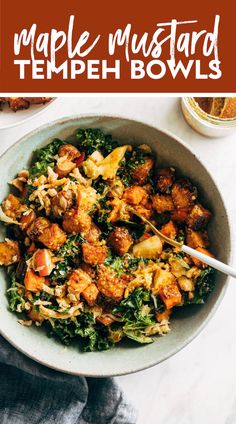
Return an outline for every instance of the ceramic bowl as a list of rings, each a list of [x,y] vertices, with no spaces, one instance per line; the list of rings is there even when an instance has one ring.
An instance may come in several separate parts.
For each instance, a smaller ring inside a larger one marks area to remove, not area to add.
[[[171,332],[166,336],[158,337],[154,343],[146,345],[139,345],[131,342],[125,342],[108,351],[85,353],[81,353],[77,346],[64,347],[56,341],[45,336],[43,329],[21,326],[17,321],[17,316],[9,312],[7,300],[5,295],[6,285],[5,274],[3,268],[0,272],[0,330],[2,335],[16,348],[31,358],[49,367],[71,374],[102,377],[127,374],[153,366],[173,355],[189,343],[202,329],[215,312],[225,293],[227,276],[218,273],[216,277],[216,288],[204,305],[192,306],[181,309],[171,318]],[[53,122],[40,128],[24,137],[8,150],[0,159],[1,186],[0,193],[0,202],[4,199],[9,191],[7,182],[13,178],[17,172],[29,165],[32,157],[32,152],[46,144],[56,137],[71,139],[79,127],[91,127],[100,128],[106,132],[110,133],[122,143],[140,144],[148,143],[156,154],[158,166],[169,165],[176,167],[179,172],[191,178],[198,188],[202,202],[215,213],[209,229],[212,248],[218,258],[226,263],[230,263],[231,237],[227,213],[221,195],[216,186],[213,178],[201,162],[183,142],[175,136],[143,123],[119,117],[103,116],[73,116]],[[222,229],[225,234],[222,238]]]

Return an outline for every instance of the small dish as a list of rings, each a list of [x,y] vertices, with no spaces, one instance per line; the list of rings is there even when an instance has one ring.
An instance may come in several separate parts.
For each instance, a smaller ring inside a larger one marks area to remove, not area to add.
[[[209,114],[204,111],[195,100],[193,97],[185,97],[181,99],[181,103],[183,114],[187,122],[193,129],[202,134],[208,137],[224,137],[230,135],[234,131],[236,131],[236,118],[230,118],[226,119],[217,117]]]
[[[50,108],[54,103],[56,99],[57,98],[52,98],[48,103],[42,104],[33,104],[27,109],[19,110],[16,112],[12,111],[9,107],[4,107],[4,109],[0,111],[0,131],[21,125],[25,123],[31,119],[38,116]]]

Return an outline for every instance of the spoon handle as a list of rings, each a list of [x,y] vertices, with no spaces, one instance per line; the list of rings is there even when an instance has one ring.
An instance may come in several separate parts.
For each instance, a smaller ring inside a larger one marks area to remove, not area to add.
[[[185,253],[196,258],[212,267],[219,271],[223,273],[231,276],[236,279],[236,269],[233,268],[228,265],[225,264],[218,260],[198,251],[188,246],[184,245],[183,245],[175,240],[173,240],[163,234],[148,220],[132,208],[130,206],[129,210],[130,210],[136,215],[144,222],[148,224],[155,234],[156,234],[163,240],[174,247],[176,247],[181,250]]]
[[[235,269],[230,266],[225,264],[218,260],[196,250],[191,248],[191,247],[184,245],[182,245],[182,251],[189,255],[190,255],[196,258],[223,273],[231,276],[235,278],[236,278],[236,269]]]

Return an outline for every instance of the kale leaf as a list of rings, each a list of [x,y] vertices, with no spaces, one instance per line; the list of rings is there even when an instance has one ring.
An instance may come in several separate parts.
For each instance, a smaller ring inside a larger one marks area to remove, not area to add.
[[[109,199],[105,196],[99,200],[100,208],[98,209],[93,217],[93,219],[95,223],[99,228],[102,232],[103,237],[106,238],[111,230],[113,229],[113,226],[108,219],[110,213],[112,209],[111,205],[107,204]]]
[[[215,270],[209,266],[206,267],[206,268],[202,270],[200,275],[197,279],[197,280],[194,292],[194,296],[192,299],[188,299],[188,294],[186,293],[182,293],[182,301],[180,305],[177,306],[180,306],[192,304],[204,304],[208,296],[213,290],[215,286]]]
[[[140,263],[145,264],[147,264],[148,260],[149,259],[142,258],[138,258],[130,256],[132,255],[126,254],[125,259],[124,259],[127,264],[126,266],[130,272],[136,271],[140,264]]]
[[[58,262],[50,275],[50,278],[55,281],[62,280],[66,279],[69,273],[73,267],[75,262],[78,258],[81,252],[81,245],[84,241],[83,237],[79,234],[76,235],[70,235],[65,243],[62,245],[57,254],[58,258],[59,257],[63,259],[59,262]]]
[[[180,229],[176,238],[176,240],[180,243],[184,243],[185,239],[185,234],[183,230],[181,229]]]
[[[195,289],[195,295],[198,301],[194,303],[204,303],[209,294],[210,293],[211,293],[215,286],[215,270],[209,266],[206,267],[206,268],[202,270],[200,276],[198,277]]]
[[[93,314],[89,312],[82,312],[78,317],[79,326],[76,329],[76,334],[82,338],[82,347],[84,351],[105,350],[109,349],[113,344],[112,340],[109,337],[109,332],[108,328],[103,325],[96,322]]]
[[[145,331],[148,327],[156,324],[155,315],[156,311],[155,309],[155,305],[153,301],[152,294],[150,290],[146,290],[141,287],[138,287],[125,299],[121,301],[121,303],[113,309],[113,314],[119,317],[120,322],[123,323],[122,329],[124,334],[127,337],[139,342],[140,343],[150,343],[154,340],[152,338],[146,335]]]
[[[91,155],[95,150],[99,150],[104,156],[108,155],[112,150],[118,146],[118,142],[112,139],[112,135],[106,135],[99,129],[86,128],[88,129],[79,129],[76,135],[79,144],[78,148],[84,151],[87,155]]]
[[[104,326],[96,322],[96,321],[92,313],[88,312],[82,312],[75,320],[67,319],[69,320],[56,319],[51,321],[51,327],[50,331],[49,336],[55,336],[59,338],[62,343],[69,346],[74,339],[78,339],[81,343],[83,351],[107,350],[114,345],[109,335],[109,330]]]
[[[55,320],[51,320],[47,323],[50,327],[49,333],[49,337],[56,336],[64,345],[69,346],[74,338],[76,337],[76,333],[75,332],[77,324],[77,320],[73,321],[70,319],[53,319]]]
[[[40,149],[36,150],[35,154],[36,156],[35,161],[33,166],[29,169],[30,177],[33,178],[43,175],[47,175],[47,171],[48,167],[49,166],[53,168],[55,164],[56,161],[54,157],[57,155],[59,148],[64,144],[66,144],[66,142],[62,140],[58,139],[54,139],[53,141],[44,147]]]
[[[125,273],[124,263],[123,259],[121,257],[114,254],[111,249],[108,249],[108,254],[106,259],[104,263],[105,266],[109,266],[111,270],[113,270],[118,277]]]
[[[101,178],[103,177],[98,177],[97,179],[93,180],[92,185],[92,187],[96,190],[98,194],[103,195],[109,186],[108,185],[107,181],[105,181]]]
[[[18,283],[16,276],[16,269],[11,267],[8,271],[9,287],[7,291],[7,294],[9,306],[10,311],[14,312],[15,311],[19,312],[24,309],[24,307],[25,301],[23,297],[23,293],[19,286],[17,285]]]

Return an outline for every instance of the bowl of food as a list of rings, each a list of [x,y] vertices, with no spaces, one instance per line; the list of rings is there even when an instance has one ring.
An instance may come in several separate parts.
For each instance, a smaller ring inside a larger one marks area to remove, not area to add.
[[[52,105],[56,98],[46,97],[0,97],[0,130],[1,130],[17,126],[22,124],[36,116],[45,111]]]
[[[0,332],[12,345],[31,358],[45,365],[67,373],[100,377],[126,374],[150,367],[166,359],[187,345],[201,330],[213,314],[223,297],[226,287],[226,276],[165,244],[131,211],[136,211],[150,220],[165,234],[208,254],[212,254],[226,263],[230,261],[231,239],[228,217],[222,198],[211,176],[201,162],[179,138],[144,123],[120,117],[104,116],[76,116],[59,120],[44,126],[26,136],[9,149],[0,159],[1,169],[0,215],[2,240],[0,244],[1,281]]]

